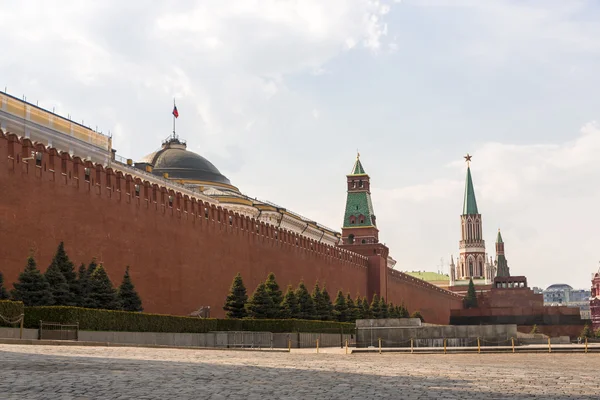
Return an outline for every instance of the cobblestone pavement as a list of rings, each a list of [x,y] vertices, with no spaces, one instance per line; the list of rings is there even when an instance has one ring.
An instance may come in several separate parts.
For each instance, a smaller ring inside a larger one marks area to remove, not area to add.
[[[596,354],[471,354],[460,355],[354,354],[277,353],[273,352],[126,348],[0,345],[0,399],[290,399],[551,399],[600,399],[600,356]]]

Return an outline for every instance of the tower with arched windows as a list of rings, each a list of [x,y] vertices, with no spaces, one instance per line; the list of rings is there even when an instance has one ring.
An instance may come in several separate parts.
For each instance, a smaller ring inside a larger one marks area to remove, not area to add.
[[[358,155],[351,172],[347,177],[347,198],[342,231],[342,240],[344,245],[369,244],[373,244],[378,243],[378,235],[379,231],[376,224],[376,220],[371,199],[370,184],[370,177],[365,171],[360,160],[360,155]]]
[[[459,243],[460,252],[459,254],[458,265],[455,271],[455,280],[478,279],[489,279],[486,272],[487,266],[485,243],[483,239],[482,224],[482,217],[478,210],[470,167],[471,156],[467,155],[465,158],[467,162],[467,172],[463,207],[463,211],[461,217],[461,239]]]

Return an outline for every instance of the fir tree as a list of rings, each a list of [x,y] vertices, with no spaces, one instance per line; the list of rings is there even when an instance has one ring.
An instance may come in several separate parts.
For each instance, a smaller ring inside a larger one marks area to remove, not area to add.
[[[77,276],[73,264],[66,253],[63,242],[60,243],[48,269],[53,266],[58,268],[64,277],[69,289],[69,298],[65,300],[63,305],[77,305],[76,299],[79,291],[78,288]],[[58,299],[55,299],[56,305],[59,305]]]
[[[585,325],[580,335],[581,338],[592,338],[592,331],[587,323]]]
[[[4,286],[4,280],[3,275],[0,271],[0,300],[7,300],[11,297],[10,296],[8,292]]]
[[[365,295],[362,299],[361,304],[362,302],[362,318],[364,319],[368,319],[373,318],[369,305],[369,303]]]
[[[248,302],[247,307],[248,316],[252,318],[259,319],[265,319],[274,313],[274,305],[272,299],[266,289],[265,283],[261,282],[257,287],[255,291],[252,296]]]
[[[117,293],[105,270],[102,265],[99,265],[94,268],[92,273],[89,277],[89,291],[87,307],[90,308],[94,308],[110,310],[116,310],[120,308]]]
[[[283,300],[281,304],[281,308],[282,318],[292,319],[294,318],[298,318],[299,311],[298,306],[298,301],[291,285],[289,285],[285,294]]]
[[[329,294],[327,290],[326,286],[324,286],[321,292],[321,302],[319,306],[319,313],[321,317],[320,319],[325,321],[333,319],[333,310],[334,308]]]
[[[424,319],[420,312],[421,311],[414,311],[411,315],[410,317],[413,318],[418,318],[422,321],[420,322],[424,322]]]
[[[311,294],[311,298],[313,302],[315,310],[314,319],[320,320],[324,317],[323,313],[324,313],[322,300],[321,295],[321,290],[318,281],[317,281],[314,286]]]
[[[388,306],[388,318],[398,318],[398,311],[397,306],[395,306],[393,302],[390,302]]]
[[[469,284],[467,294],[463,300],[464,306],[466,308],[477,308],[478,306],[477,297],[474,284],[472,278],[471,278],[469,282]]]
[[[376,292],[373,296],[372,301],[369,308],[372,318],[377,319],[381,318],[380,299]]]
[[[298,304],[298,319],[315,319],[315,305],[312,298],[303,282],[300,282],[296,290],[295,294]]]
[[[409,317],[409,313],[404,303],[404,301],[403,300],[399,308],[398,315],[399,313],[399,318],[407,318]]]
[[[594,331],[595,338],[600,339],[600,328],[598,328],[599,329],[596,329],[595,333]]]
[[[272,315],[270,315],[267,317],[273,319],[277,318],[281,318],[282,314],[281,305],[283,298],[282,292],[279,287],[275,279],[275,275],[271,272],[268,276],[265,284],[267,292],[271,298],[273,305],[274,305],[272,309],[273,311]]]
[[[357,319],[364,319],[365,317],[365,315],[363,309],[363,305],[362,298],[358,295],[357,295],[355,303],[355,307],[356,309],[355,314],[357,317]]]
[[[49,266],[44,275],[47,282],[50,288],[54,302],[53,305],[60,306],[67,306],[72,305],[73,296],[72,295],[68,284],[58,264],[53,262]]]
[[[77,292],[75,298],[75,302],[77,306],[81,307],[85,307],[88,301],[89,293],[89,277],[87,273],[87,267],[82,263],[79,268],[78,272],[77,287]]]
[[[93,273],[98,266],[98,265],[95,258],[93,258],[87,269],[87,276],[90,277],[91,277]]]
[[[126,311],[139,312],[143,311],[142,303],[141,299],[136,290],[129,273],[129,266],[127,266],[122,282],[118,290],[118,299],[122,310]]]
[[[350,320],[349,315],[349,311],[347,303],[342,291],[339,290],[336,297],[334,304],[334,308],[333,313],[335,320],[341,322],[345,322]]]
[[[346,299],[346,303],[348,311],[347,317],[347,321],[349,322],[353,322],[357,319],[361,319],[361,315],[358,309],[356,304],[348,292]]]
[[[18,281],[14,283],[14,289],[12,292],[12,299],[23,302],[25,306],[48,306],[53,304],[52,294],[48,283],[45,277],[37,268],[35,260],[33,256],[29,256],[25,270],[19,275]]]
[[[234,278],[231,286],[229,294],[228,294],[223,308],[226,312],[227,318],[236,318],[241,319],[247,316],[246,306],[248,298],[247,291],[245,287],[240,272]]]
[[[389,311],[388,309],[388,305],[384,297],[381,297],[379,304],[380,310],[380,318],[384,319],[389,317],[388,316]]]

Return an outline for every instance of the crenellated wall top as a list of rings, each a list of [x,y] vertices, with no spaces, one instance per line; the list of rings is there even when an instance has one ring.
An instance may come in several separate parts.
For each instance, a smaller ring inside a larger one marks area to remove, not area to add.
[[[168,211],[179,217],[185,215],[196,221],[212,224],[228,231],[240,230],[261,239],[272,240],[281,244],[299,248],[309,252],[360,267],[367,268],[368,258],[348,250],[327,244],[302,235],[238,213],[221,206],[217,201],[206,196],[200,196],[182,192],[111,167],[107,167],[58,150],[0,130],[0,139],[8,143],[8,159],[12,161],[12,168],[17,170],[17,164],[25,164],[24,173],[39,171],[40,176],[61,173],[64,177],[62,181],[81,190],[93,191],[101,196],[105,193],[119,193],[121,199],[125,198],[129,202],[140,205],[145,202],[156,205],[158,209]],[[37,168],[30,168],[32,164]]]

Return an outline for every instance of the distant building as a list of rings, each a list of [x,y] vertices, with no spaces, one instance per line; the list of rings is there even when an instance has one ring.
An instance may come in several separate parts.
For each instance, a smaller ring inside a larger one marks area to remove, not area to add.
[[[543,289],[538,287],[533,287],[532,289],[535,294],[541,294],[543,293]]]
[[[449,282],[450,278],[448,274],[444,274],[436,272],[422,271],[405,271],[406,274],[411,276],[422,280],[437,286],[446,290],[449,286]]]
[[[594,329],[600,329],[600,268],[592,277],[592,285],[590,299],[589,304],[592,323]]]
[[[554,284],[543,290],[544,306],[561,306],[580,307],[581,319],[589,319],[591,318],[589,301],[591,293],[589,290],[581,289],[573,289],[570,285],[564,284]]]

